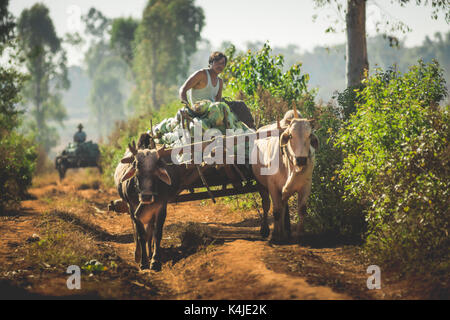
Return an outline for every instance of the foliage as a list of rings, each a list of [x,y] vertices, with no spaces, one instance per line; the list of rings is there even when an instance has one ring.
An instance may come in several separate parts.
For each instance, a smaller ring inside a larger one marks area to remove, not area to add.
[[[20,102],[20,98],[19,94],[24,82],[25,78],[20,72],[13,68],[6,68],[0,65],[0,83],[2,84],[0,87],[0,138],[6,137],[9,132],[18,126],[19,122],[19,117],[21,113],[17,108],[17,103]]]
[[[142,20],[136,31],[136,51],[134,63],[137,85],[135,95],[135,100],[142,111],[150,111],[153,107],[156,111],[163,102],[157,98],[157,89],[161,86],[165,88],[185,80],[189,65],[189,58],[196,51],[197,43],[200,39],[200,34],[204,24],[204,16],[203,11],[200,7],[196,7],[193,0],[150,0],[144,11]]]
[[[307,84],[310,76],[306,74],[301,74],[301,64],[295,64],[285,72],[283,71],[284,59],[282,55],[272,56],[270,47],[266,42],[260,51],[255,52],[249,51],[245,54],[240,54],[235,57],[235,47],[230,47],[226,52],[229,57],[229,62],[223,76],[228,86],[226,93],[235,97],[239,97],[246,101],[252,111],[256,114],[263,114],[266,116],[258,122],[261,124],[266,124],[273,121],[278,117],[282,117],[286,111],[301,102],[305,102],[305,107],[311,107],[313,104],[313,94],[307,91]],[[281,103],[286,106],[282,110],[272,108]],[[263,103],[270,97],[270,103]]]
[[[449,271],[448,239],[449,219],[448,215],[450,182],[448,142],[450,138],[450,125],[449,106],[442,108],[436,104],[447,95],[443,73],[436,61],[426,64],[420,60],[409,72],[403,74],[395,70],[379,71],[365,82],[365,88],[358,94],[365,103],[357,104],[357,112],[350,119],[347,125],[339,132],[337,143],[341,149],[345,151],[345,157],[339,174],[345,186],[347,198],[353,197],[367,204],[366,217],[368,224],[368,235],[366,247],[369,253],[383,262],[400,267],[403,271],[426,272],[435,273]]]
[[[83,20],[86,26],[86,30],[89,35],[95,38],[104,38],[109,30],[111,23],[110,19],[104,16],[102,12],[94,8],[90,8],[86,15],[82,16],[82,20]]]
[[[112,21],[110,45],[115,50],[131,68],[134,57],[134,44],[135,32],[138,26],[139,22],[130,17],[131,18],[117,18]]]
[[[13,130],[6,136],[0,137],[0,181],[3,181],[0,185],[0,212],[7,210],[16,208],[21,200],[25,197],[27,188],[31,185],[32,176],[35,166],[36,154],[34,146],[30,140]]]
[[[340,108],[340,116],[345,119],[349,118],[351,114],[355,113],[356,109],[356,103],[360,103],[363,101],[359,101],[360,97],[356,94],[365,87],[363,84],[359,84],[359,85],[346,88],[343,92],[337,92],[336,97],[335,95],[337,101]]]
[[[8,1],[3,1],[0,5],[0,59],[4,59],[3,53],[5,49],[11,49],[9,60],[10,66],[0,65],[0,173],[0,212],[13,209],[17,207],[20,200],[26,195],[26,189],[30,186],[32,174],[34,169],[36,154],[30,139],[25,137],[16,131],[21,122],[21,111],[17,109],[17,105],[21,100],[20,92],[26,77],[14,66],[16,58],[12,53],[15,49],[14,35],[12,32],[12,19],[7,9]]]
[[[340,168],[343,160],[343,152],[335,144],[337,133],[343,125],[344,121],[340,108],[330,103],[326,105],[316,105],[314,113],[314,118],[316,122],[314,131],[320,142],[319,150],[316,154],[315,166],[313,174],[312,188],[310,197],[308,203],[308,214],[305,219],[305,230],[307,234],[314,236],[320,236],[322,242],[335,243],[337,241],[349,243],[361,242],[366,227],[362,213],[362,205],[353,199],[349,198],[345,199],[343,197],[345,193],[344,184],[337,177],[336,171]]]
[[[62,122],[66,116],[66,112],[64,107],[61,102],[61,97],[57,92],[61,89],[67,89],[70,84],[67,78],[66,59],[65,51],[61,48],[61,41],[57,36],[48,9],[45,5],[37,3],[32,8],[23,10],[19,19],[17,27],[18,31],[19,44],[25,57],[27,71],[31,75],[24,88],[23,95],[32,106],[30,113],[33,119],[34,125],[33,125],[37,143],[43,146],[47,152],[56,144],[58,137],[55,129],[48,124],[49,121],[55,121],[62,125]],[[49,81],[53,81],[54,88],[53,88]]]
[[[123,60],[118,57],[113,55],[104,59],[96,69],[98,69],[94,76],[88,102],[93,116],[95,117],[97,124],[97,131],[103,136],[107,136],[113,126],[113,121],[119,119],[124,119],[124,102],[125,98],[120,89],[124,85],[123,80],[117,75],[126,73],[127,67]]]
[[[101,163],[103,170],[103,179],[106,184],[112,186],[114,182],[113,179],[115,170],[120,160],[123,156],[130,142],[134,140],[137,144],[137,142],[141,133],[146,132],[150,129],[150,123],[149,119],[152,119],[152,124],[154,126],[166,118],[174,117],[178,111],[182,106],[178,100],[173,100],[171,103],[164,105],[157,111],[152,112],[150,115],[139,115],[132,117],[126,121],[116,121],[114,127],[109,136],[107,143],[101,145]]]
[[[432,19],[438,19],[438,17],[441,11],[446,14],[445,15],[445,19],[447,23],[450,23],[450,4],[448,1],[444,0],[415,0],[416,4],[419,5],[423,5],[421,4],[428,5],[430,2],[433,9],[433,10],[431,15]],[[397,0],[400,4],[402,6],[412,1],[410,0]]]
[[[366,1],[356,0],[347,0],[347,6],[343,5],[344,1],[340,0],[314,0],[316,7],[332,6],[336,8],[337,13],[343,20],[345,15],[347,40],[347,50],[349,51],[346,55],[347,87],[359,85],[365,70],[368,69],[366,37],[365,35],[366,15]],[[400,21],[393,21],[393,17],[387,14],[381,14],[381,19],[375,22],[377,31],[380,32],[380,26],[384,24],[385,33],[385,37],[389,39],[390,45],[394,44],[398,44],[398,39],[389,34],[398,31],[405,33],[412,30],[406,24]],[[431,16],[433,19],[437,19],[440,12],[444,12],[446,22],[450,24],[450,3],[446,0],[416,0],[415,5],[428,5],[430,2],[433,9]],[[396,2],[403,6],[411,2],[411,0],[397,0]],[[326,32],[335,32],[334,26],[327,28]],[[363,39],[358,38],[361,34]]]
[[[0,43],[3,44],[10,40],[13,36],[15,25],[14,19],[10,12],[9,13],[8,8],[9,0],[2,0],[0,4]]]
[[[130,70],[128,65],[129,61],[125,60],[122,56],[123,38],[115,25],[115,20],[112,21],[95,8],[91,8],[86,16],[81,17],[85,23],[86,31],[91,36],[90,46],[85,56],[85,60],[89,77],[92,81],[88,100],[88,104],[96,122],[96,126],[100,136],[106,137],[113,127],[114,121],[120,119],[124,119],[125,113],[125,103],[127,91],[129,90],[128,75]],[[110,29],[115,40],[110,39]]]

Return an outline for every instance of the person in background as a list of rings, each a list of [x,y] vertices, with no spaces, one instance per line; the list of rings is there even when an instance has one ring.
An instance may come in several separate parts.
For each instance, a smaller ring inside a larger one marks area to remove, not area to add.
[[[73,139],[75,143],[82,143],[86,141],[86,133],[82,131],[83,127],[84,126],[80,123],[78,126],[79,131],[75,133]]]

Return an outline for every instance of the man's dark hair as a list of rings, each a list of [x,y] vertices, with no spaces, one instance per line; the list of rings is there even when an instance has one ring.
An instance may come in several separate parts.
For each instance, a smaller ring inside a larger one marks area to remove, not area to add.
[[[225,58],[225,64],[227,64],[227,57],[221,52],[216,51],[211,54],[209,58],[209,65],[211,66],[215,60],[216,61],[221,60],[223,58]]]

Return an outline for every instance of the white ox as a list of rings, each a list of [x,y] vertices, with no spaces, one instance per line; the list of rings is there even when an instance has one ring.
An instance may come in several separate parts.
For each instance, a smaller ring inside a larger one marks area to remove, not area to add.
[[[315,152],[318,148],[319,143],[317,138],[312,131],[311,120],[300,118],[296,109],[287,112],[281,122],[262,127],[257,131],[262,131],[288,125],[287,129],[278,137],[269,137],[256,140],[252,153],[253,159],[257,159],[257,163],[252,165],[253,172],[257,180],[262,186],[260,190],[264,214],[261,229],[262,236],[267,237],[270,232],[267,219],[267,214],[270,207],[269,195],[272,200],[274,219],[274,229],[272,233],[271,240],[275,242],[284,242],[290,240],[290,221],[288,205],[288,200],[294,193],[298,193],[298,214],[299,218],[298,235],[302,232],[304,217],[306,213],[307,201],[311,191],[312,176],[315,159]],[[263,172],[273,172],[264,176]]]

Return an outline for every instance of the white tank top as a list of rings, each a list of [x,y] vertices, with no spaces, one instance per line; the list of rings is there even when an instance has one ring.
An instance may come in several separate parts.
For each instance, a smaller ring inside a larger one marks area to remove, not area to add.
[[[218,93],[220,85],[219,82],[220,82],[220,78],[218,76],[218,80],[217,83],[215,87],[213,87],[210,75],[208,69],[202,69],[206,72],[207,76],[207,84],[204,88],[200,89],[195,89],[193,88],[188,91],[188,98],[191,105],[195,104],[195,102],[202,100],[209,100],[215,103],[215,99]]]

